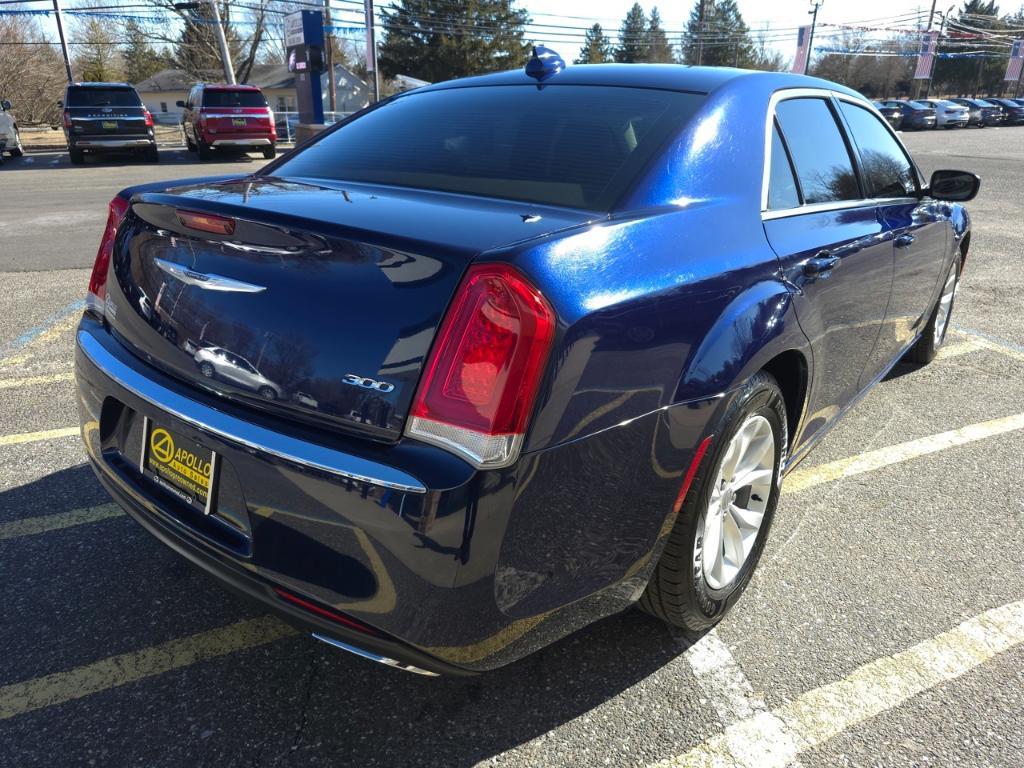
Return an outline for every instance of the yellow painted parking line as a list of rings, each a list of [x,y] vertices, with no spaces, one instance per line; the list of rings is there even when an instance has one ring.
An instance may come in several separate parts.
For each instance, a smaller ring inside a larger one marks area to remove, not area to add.
[[[64,428],[34,432],[5,435],[0,436],[0,446],[28,443],[48,440],[66,437],[74,435],[78,435],[80,431],[79,427]]]
[[[73,331],[80,320],[81,312],[76,312],[59,321],[49,328],[36,336],[15,355],[0,359],[0,368],[6,368],[25,363],[37,354],[39,350],[57,339],[62,335]]]
[[[1024,643],[1024,601],[1018,601],[985,612],[940,635],[922,642],[905,651],[863,665],[841,680],[810,691],[771,712],[758,712],[738,722],[686,753],[657,763],[657,768],[689,768],[694,766],[724,768],[782,768],[790,764],[800,753],[819,746],[852,727],[904,704],[911,698],[964,675],[1001,654]]]
[[[264,616],[183,638],[173,640],[138,651],[110,657],[93,663],[0,688],[0,719],[5,719],[46,707],[60,704],[225,655],[266,644],[297,634],[297,630],[270,616]]]
[[[864,473],[940,451],[1006,433],[1024,429],[1024,413],[970,425],[957,429],[870,451],[844,459],[805,469],[797,469],[787,476],[783,484],[784,492],[798,492],[815,486]]]
[[[79,525],[96,522],[106,519],[123,515],[123,511],[115,504],[111,503],[67,512],[33,517],[0,524],[0,541],[57,530]]]
[[[0,389],[5,389],[32,386],[73,380],[74,376],[74,372],[68,371],[63,373],[16,378],[0,379]]]

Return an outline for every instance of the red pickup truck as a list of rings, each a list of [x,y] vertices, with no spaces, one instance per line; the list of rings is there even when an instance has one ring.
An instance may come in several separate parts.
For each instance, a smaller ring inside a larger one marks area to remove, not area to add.
[[[214,150],[226,148],[260,151],[267,160],[275,157],[277,137],[273,114],[262,91],[257,86],[243,85],[200,84],[192,88],[186,101],[177,101],[177,106],[183,108],[182,125],[187,147],[191,151],[197,151],[200,160],[210,160]]]

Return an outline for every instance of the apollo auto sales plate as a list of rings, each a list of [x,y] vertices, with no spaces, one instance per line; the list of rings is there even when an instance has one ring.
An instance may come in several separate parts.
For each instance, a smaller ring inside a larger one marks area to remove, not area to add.
[[[246,118],[232,118],[232,122],[235,127],[246,127]]]
[[[103,129],[108,130],[116,130],[119,124],[115,121],[102,121],[102,125]]]
[[[210,500],[216,457],[213,451],[154,422],[148,421],[143,465],[145,475],[158,485],[198,511],[208,515],[211,507]]]

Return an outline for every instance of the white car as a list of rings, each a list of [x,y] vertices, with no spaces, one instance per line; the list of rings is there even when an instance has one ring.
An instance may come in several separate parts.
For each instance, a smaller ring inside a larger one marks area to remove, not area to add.
[[[916,99],[921,103],[928,105],[935,109],[936,115],[936,127],[967,127],[969,120],[969,108],[948,100],[938,99]]]
[[[15,157],[19,157],[23,155],[23,150],[15,118],[11,110],[11,103],[7,100],[0,101],[0,144],[6,144],[0,152],[5,152]]]

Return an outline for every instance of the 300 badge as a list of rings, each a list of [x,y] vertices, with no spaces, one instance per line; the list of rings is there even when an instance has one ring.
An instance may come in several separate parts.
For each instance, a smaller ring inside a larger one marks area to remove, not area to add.
[[[208,514],[210,510],[210,492],[216,459],[214,452],[163,427],[150,424],[147,445],[145,466],[156,483],[188,504]]]

